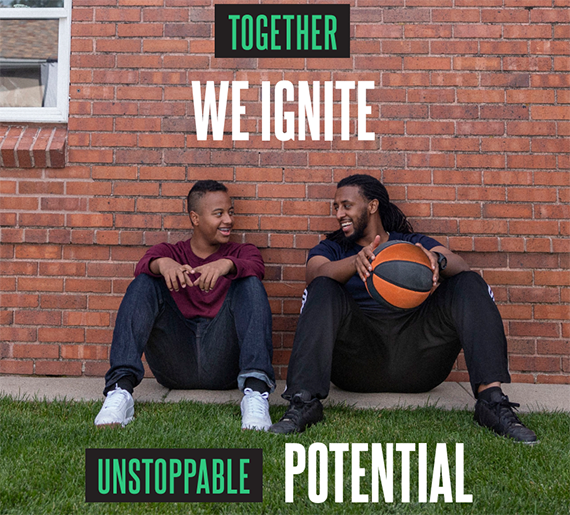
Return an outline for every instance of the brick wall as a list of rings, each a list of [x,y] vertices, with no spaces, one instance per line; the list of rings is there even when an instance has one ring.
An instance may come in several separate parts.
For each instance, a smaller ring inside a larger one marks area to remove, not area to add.
[[[184,198],[193,180],[211,178],[227,182],[236,201],[237,240],[258,244],[267,263],[266,285],[274,314],[275,365],[280,377],[285,376],[302,290],[306,254],[323,233],[336,228],[330,202],[337,180],[354,172],[372,173],[386,184],[393,199],[411,218],[417,230],[436,237],[458,253],[492,285],[505,322],[514,381],[570,383],[569,251],[570,19],[569,0],[353,0],[350,59],[215,59],[212,0],[74,0],[67,161],[65,168],[2,168],[0,185],[2,232],[0,373],[101,376],[105,372],[116,311],[139,258],[149,245],[188,238]],[[368,129],[377,133],[374,142],[356,140],[356,103],[352,112],[350,141],[341,141],[337,124],[334,141],[261,141],[260,81],[373,80],[377,88],[368,92]],[[194,129],[191,80],[248,80],[251,88],[241,94],[246,113],[241,128],[250,132],[250,141],[232,141],[230,132],[220,141],[198,141]],[[453,379],[466,379],[464,363],[460,357]]]

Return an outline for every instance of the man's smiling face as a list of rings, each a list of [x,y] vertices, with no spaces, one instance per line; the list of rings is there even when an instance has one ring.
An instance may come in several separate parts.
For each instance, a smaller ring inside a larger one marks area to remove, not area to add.
[[[333,205],[342,231],[347,240],[353,243],[357,242],[364,236],[369,222],[370,216],[368,210],[369,201],[361,195],[359,186],[346,186],[337,189]]]
[[[196,224],[194,224],[194,230],[200,232],[200,235],[209,243],[213,245],[227,243],[229,240],[234,221],[234,213],[230,196],[226,192],[220,191],[208,192],[199,200],[198,207],[198,219]]]

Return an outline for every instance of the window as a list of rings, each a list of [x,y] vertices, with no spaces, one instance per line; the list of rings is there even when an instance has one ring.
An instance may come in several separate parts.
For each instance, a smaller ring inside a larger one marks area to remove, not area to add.
[[[71,0],[0,0],[0,122],[66,122],[68,117],[70,50]]]

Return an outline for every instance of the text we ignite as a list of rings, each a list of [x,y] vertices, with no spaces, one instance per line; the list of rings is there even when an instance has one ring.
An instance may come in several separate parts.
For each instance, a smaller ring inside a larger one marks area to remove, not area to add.
[[[275,137],[281,141],[294,140],[297,128],[298,139],[302,141],[306,139],[306,124],[311,141],[321,140],[320,121],[324,119],[324,141],[333,141],[333,90],[340,90],[341,120],[341,140],[350,140],[350,91],[356,89],[357,93],[358,118],[357,123],[357,136],[359,141],[371,141],[375,139],[375,133],[366,131],[366,118],[371,112],[371,107],[366,104],[366,91],[375,87],[374,81],[325,81],[323,103],[321,100],[320,81],[312,81],[312,95],[308,81],[299,81],[297,94],[298,112],[284,110],[284,102],[291,102],[295,100],[295,88],[292,82],[284,80],[275,84],[273,107],[271,100],[271,83],[265,80],[261,84],[262,120],[262,141],[269,141],[271,137],[271,118],[273,113]],[[215,81],[207,81],[205,87],[205,95],[202,101],[201,81],[192,81],[192,91],[197,138],[200,142],[207,140],[210,119],[213,140],[222,140],[226,115],[229,86],[229,81],[221,81],[219,88],[219,100],[216,101]],[[241,91],[249,88],[249,81],[232,81],[232,141],[249,141],[249,132],[241,132],[240,119],[245,112],[245,106],[241,105]]]

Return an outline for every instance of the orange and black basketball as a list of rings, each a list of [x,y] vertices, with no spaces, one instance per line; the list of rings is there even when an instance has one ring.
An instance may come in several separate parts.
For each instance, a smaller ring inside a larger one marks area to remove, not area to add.
[[[385,306],[402,310],[415,308],[427,299],[433,286],[433,272],[428,258],[420,247],[405,241],[395,240],[386,242],[375,249],[375,257],[371,264],[372,271],[366,282],[368,293],[376,300]]]

